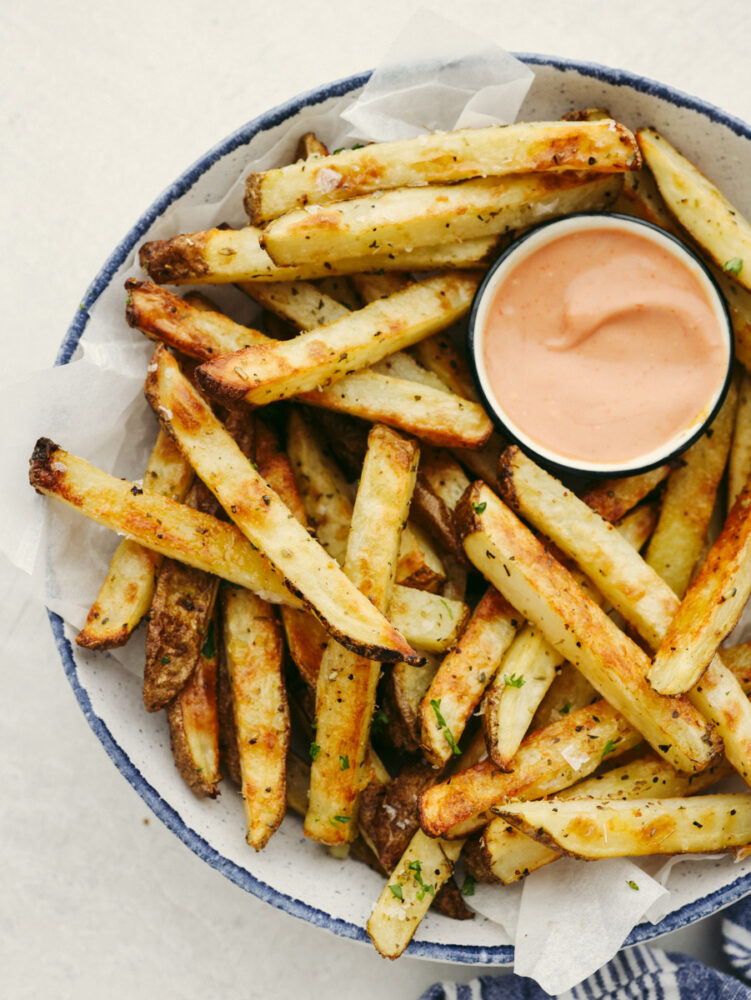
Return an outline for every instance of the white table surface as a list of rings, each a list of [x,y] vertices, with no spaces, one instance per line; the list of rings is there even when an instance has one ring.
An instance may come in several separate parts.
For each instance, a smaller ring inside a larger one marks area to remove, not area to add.
[[[0,188],[5,371],[25,372],[48,365],[84,291],[111,249],[152,199],[194,159],[244,121],[303,90],[376,64],[399,19],[419,6],[411,0],[382,0],[375,6],[340,0],[183,2],[6,0],[0,9],[0,99],[4,137]],[[413,998],[435,979],[470,980],[472,968],[406,959],[390,965],[362,946],[341,940],[263,904],[209,869],[160,824],[114,768],[84,720],[62,671],[43,610],[22,600],[14,572],[4,563],[0,567],[0,620],[4,637],[1,777],[5,793],[0,819],[3,871],[0,899],[0,993],[6,997],[163,998],[338,996]],[[566,0],[463,2],[428,0],[423,5],[481,27],[509,50],[545,52],[631,69],[695,94],[751,122],[751,5],[745,0],[625,0],[621,3]],[[718,916],[664,938],[661,945],[721,966]]]

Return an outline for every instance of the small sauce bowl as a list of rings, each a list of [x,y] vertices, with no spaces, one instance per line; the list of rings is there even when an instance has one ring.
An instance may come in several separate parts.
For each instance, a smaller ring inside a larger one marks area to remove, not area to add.
[[[592,477],[636,474],[658,466],[683,451],[702,434],[721,406],[731,379],[734,352],[732,328],[726,302],[706,265],[676,237],[643,220],[616,214],[582,213],[543,223],[521,236],[496,261],[476,293],[469,323],[469,357],[474,379],[485,408],[499,429],[539,463],[558,472]]]

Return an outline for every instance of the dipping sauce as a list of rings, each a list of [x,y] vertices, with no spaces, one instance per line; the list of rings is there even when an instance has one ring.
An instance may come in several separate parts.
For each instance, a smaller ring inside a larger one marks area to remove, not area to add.
[[[601,217],[581,228],[543,241],[499,275],[500,283],[486,290],[491,297],[482,317],[482,357],[485,369],[483,381],[509,419],[509,430],[517,429],[528,441],[574,462],[624,464],[652,457],[677,435],[697,428],[717,401],[729,372],[730,348],[727,320],[716,291],[701,267],[661,234],[643,235],[627,225],[614,226]]]

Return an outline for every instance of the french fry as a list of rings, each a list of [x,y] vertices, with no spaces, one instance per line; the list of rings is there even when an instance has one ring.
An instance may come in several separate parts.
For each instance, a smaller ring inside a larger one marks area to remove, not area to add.
[[[420,730],[420,706],[423,698],[439,668],[440,660],[437,654],[426,654],[426,663],[419,667],[404,663],[394,664],[386,682],[386,690],[390,703],[398,714],[407,734],[401,734],[399,745],[410,752],[417,752],[420,748],[421,735]],[[399,722],[390,718],[390,723]]]
[[[494,588],[490,586],[478,604],[458,643],[443,660],[420,704],[421,742],[427,758],[436,766],[442,766],[455,754],[459,753],[458,745],[467,723],[495,674],[521,623],[517,613]]]
[[[503,805],[494,809],[502,818],[530,836],[566,855],[588,859],[659,854],[716,853],[747,845],[751,840],[751,797],[742,794],[714,795],[692,798],[641,799],[637,802],[594,799],[556,800]]]
[[[608,172],[638,169],[641,157],[634,136],[623,126],[611,120],[593,122],[534,122],[433,134],[392,142],[378,143],[249,175],[246,184],[245,207],[252,224],[261,225],[293,209],[308,205],[326,205],[388,189],[452,183],[470,178],[539,171],[590,170],[594,167]]]
[[[363,303],[353,280],[354,276],[335,276],[317,280],[316,285],[323,293],[334,299],[351,310],[360,309]]]
[[[310,282],[298,281],[273,283],[263,282],[240,282],[239,287],[265,308],[299,329],[308,330],[333,322],[349,314],[351,310]]]
[[[583,494],[581,498],[585,504],[607,521],[613,523],[621,519],[634,508],[670,475],[671,469],[670,465],[663,465],[644,473],[615,479],[603,480]]]
[[[398,631],[406,628],[410,636],[410,643],[422,652],[442,653],[454,645],[461,635],[470,616],[470,608],[462,601],[449,599],[429,592],[395,584],[387,616]]]
[[[640,129],[636,135],[645,161],[652,173],[665,203],[683,227],[710,256],[718,266],[735,275],[737,281],[747,288],[751,288],[751,225],[722,194],[713,183],[663,137],[653,129]]]
[[[461,181],[455,184],[389,190],[377,196],[361,197],[333,205],[293,210],[268,224],[261,235],[262,246],[276,264],[285,267],[388,253],[397,255],[416,248],[437,244],[442,240],[453,242],[502,235],[520,227],[572,212],[606,207],[618,194],[622,181],[619,176],[570,173],[537,173]]]
[[[744,486],[723,529],[677,611],[667,627],[649,673],[649,681],[656,690],[666,693],[680,693],[694,687],[722,642],[736,624],[751,591],[751,491]]]
[[[419,828],[417,813],[417,799],[420,793],[436,781],[436,772],[426,761],[405,766],[394,779],[386,784],[370,783],[360,796],[359,819],[360,834],[379,859],[386,873],[392,871],[407,848],[412,837]]]
[[[479,282],[477,275],[456,272],[415,283],[387,299],[375,301],[335,322],[300,335],[291,341],[260,345],[206,363],[197,370],[197,379],[205,390],[225,402],[244,402],[261,405],[316,389],[377,362],[390,353],[409,346],[439,329],[447,327],[468,310]]]
[[[712,786],[732,774],[732,767],[725,761],[721,761],[703,772],[690,775],[680,774],[659,758],[651,754],[595,776],[555,794],[558,800],[576,798],[618,799],[669,798],[694,795]],[[504,884],[515,882],[541,867],[559,859],[560,854],[526,836],[500,818],[495,818],[486,827],[481,836],[481,856],[493,877]]]
[[[498,432],[494,431],[482,447],[471,449],[465,447],[452,449],[454,456],[470,473],[472,477],[481,479],[489,485],[494,490],[498,489],[497,473],[499,458],[507,443]]]
[[[353,275],[350,280],[359,293],[364,302],[368,303],[377,299],[384,298],[404,288],[413,280],[410,275],[397,272],[385,272],[381,274],[363,274]]]
[[[474,483],[457,509],[456,518],[468,557],[520,612],[541,630],[550,644],[582,671],[593,686],[639,730],[656,751],[680,771],[704,770],[721,749],[718,735],[686,698],[668,698],[655,692],[646,681],[649,660],[642,650],[622,633],[533,535],[484,484]]]
[[[503,658],[485,698],[483,716],[489,755],[500,770],[508,770],[517,751],[544,696],[555,678],[557,670],[564,661],[564,657],[551,647],[537,629],[527,624],[518,634]]]
[[[475,402],[479,401],[469,369],[466,362],[449,337],[444,334],[436,334],[418,343],[412,348],[412,352],[424,367],[438,377],[448,389],[461,397]]]
[[[84,627],[76,638],[77,644],[90,649],[108,649],[123,645],[128,639],[150,607],[161,559],[158,554],[129,539],[123,539],[116,549],[100,591],[88,614]],[[145,471],[142,489],[147,493],[164,494],[179,502],[185,497],[193,478],[193,471],[178,449],[165,432],[160,429]]]
[[[219,582],[219,577],[169,559],[163,562],[156,585],[146,637],[146,656],[144,674],[143,698],[146,709],[151,712],[161,710],[176,697],[190,677],[200,656],[212,618]]]
[[[464,493],[471,483],[456,460],[446,451],[433,448],[423,448],[421,455],[420,470],[421,475],[433,491],[445,504],[449,511],[453,512]]]
[[[502,772],[489,760],[484,760],[427,790],[420,798],[420,820],[422,829],[430,836],[455,838],[481,828],[489,819],[486,812],[493,804],[523,797],[528,799],[551,795],[593,772],[606,757],[616,756],[637,745],[642,738],[613,707],[601,700],[592,705],[574,712],[547,728],[530,734],[522,742],[509,772]]]
[[[396,579],[401,585],[435,593],[446,579],[446,572],[440,557],[426,532],[416,524],[408,522],[403,529],[401,537]]]
[[[399,351],[386,357],[371,367],[370,371],[377,374],[385,375],[415,383],[449,394],[449,391],[437,377],[426,369],[407,352]]]
[[[40,438],[31,457],[30,482],[36,491],[61,501],[98,524],[131,537],[149,549],[260,593],[272,600],[298,607],[300,603],[285,586],[281,577],[262,554],[255,550],[238,528],[161,495],[145,493],[138,484],[115,478],[45,438]]]
[[[419,829],[414,835],[407,850],[390,876],[367,922],[367,931],[378,952],[385,957],[395,960],[404,951],[440,888],[450,877],[461,852],[463,841],[446,841],[429,837]]]
[[[170,731],[173,758],[180,774],[196,795],[214,798],[218,793],[217,783],[221,780],[219,768],[219,719],[217,707],[217,671],[218,655],[215,630],[216,624],[215,618],[209,626],[207,638],[191,676],[177,696],[166,708]]]
[[[751,375],[745,371],[739,383],[738,402],[728,465],[727,509],[729,514],[735,501],[751,476]]]
[[[659,646],[666,622],[677,606],[675,595],[664,586],[657,572],[642,559],[627,540],[610,524],[552,476],[539,467],[516,446],[511,446],[502,454],[499,472],[502,496],[513,509],[555,542],[569,557],[573,558],[618,611],[627,618],[653,647]]]
[[[174,359],[161,345],[156,351],[146,385],[147,398],[163,424],[176,439],[196,470],[252,544],[258,546],[284,575],[286,584],[320,620],[332,635],[346,646],[385,660],[420,660],[399,634],[348,579],[293,515],[248,461],[198,393],[182,375]]]
[[[139,250],[140,264],[156,284],[218,284],[248,281],[284,281],[309,280],[365,272],[477,268],[490,264],[498,245],[498,237],[484,233],[477,239],[455,242],[447,241],[434,246],[417,247],[406,253],[373,253],[348,259],[326,260],[290,267],[278,267],[261,245],[262,229],[248,227],[237,230],[213,229],[145,243]]]
[[[306,835],[324,843],[336,845],[352,841],[356,835],[358,797],[367,782],[362,773],[375,703],[380,664],[331,644],[324,652],[316,686],[316,744],[319,748],[312,762],[309,804],[304,826]],[[386,611],[390,602],[397,562],[401,529],[406,520],[416,477],[419,454],[417,446],[377,424],[371,432],[353,513],[344,566],[345,575],[381,610]]]
[[[719,486],[727,460],[733,430],[737,400],[737,387],[735,380],[731,385],[727,398],[708,432],[701,437],[683,455],[683,465],[671,473],[663,499],[660,518],[646,553],[646,560],[680,598],[685,592],[703,546]]]
[[[280,630],[271,606],[249,591],[225,586],[222,593],[225,650],[227,671],[231,687],[247,829],[247,842],[257,850],[261,850],[282,821],[286,805],[286,759],[289,743],[289,718],[282,665],[283,651]]]
[[[547,692],[537,709],[529,727],[530,733],[543,728],[575,711],[592,703],[597,697],[597,693],[587,679],[570,663],[564,662]]]

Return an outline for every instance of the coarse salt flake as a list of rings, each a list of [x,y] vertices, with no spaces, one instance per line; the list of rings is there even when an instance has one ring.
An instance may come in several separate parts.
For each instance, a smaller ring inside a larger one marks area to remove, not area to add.
[[[329,193],[335,190],[342,185],[343,179],[340,173],[332,168],[324,167],[318,171],[316,178],[316,188],[323,193]]]
[[[578,751],[574,749],[563,749],[560,754],[575,771],[579,771],[583,764],[587,763],[591,757],[585,752],[580,750]]]

